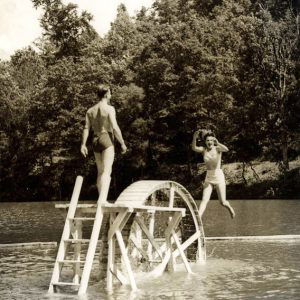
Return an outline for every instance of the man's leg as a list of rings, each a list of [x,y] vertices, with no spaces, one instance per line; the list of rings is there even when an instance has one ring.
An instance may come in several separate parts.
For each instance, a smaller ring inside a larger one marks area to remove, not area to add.
[[[202,216],[210,199],[213,188],[211,184],[207,183],[204,183],[203,187],[203,191],[202,200],[199,207],[199,214],[202,219]]]
[[[107,147],[102,153],[103,171],[100,178],[100,192],[98,200],[98,203],[102,204],[103,203],[107,201],[107,197],[109,189],[111,179],[112,165],[113,165],[115,152],[114,151],[114,146]]]
[[[235,216],[235,213],[229,202],[229,201],[226,200],[226,184],[224,183],[220,183],[222,184],[217,184],[216,187],[218,195],[219,200],[220,200],[222,205],[228,209],[230,213],[232,218],[236,217]]]
[[[99,196],[100,195],[101,187],[101,177],[103,173],[104,169],[104,165],[103,160],[102,153],[94,152],[95,159],[97,168],[97,178],[96,183],[98,191]]]

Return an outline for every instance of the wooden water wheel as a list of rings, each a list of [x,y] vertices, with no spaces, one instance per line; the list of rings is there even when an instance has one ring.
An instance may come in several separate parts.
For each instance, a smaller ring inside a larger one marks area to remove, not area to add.
[[[171,243],[179,243],[186,253],[187,259],[191,261],[198,261],[206,259],[206,255],[204,233],[201,219],[198,212],[198,208],[191,194],[181,185],[173,181],[149,180],[143,180],[135,182],[129,186],[120,194],[115,203],[117,205],[125,205],[134,207],[145,206],[172,208],[185,208],[186,212],[185,216],[181,219]],[[166,254],[167,244],[165,238],[165,231],[170,220],[166,212],[154,210],[147,214],[132,214],[125,227],[123,236],[127,236],[126,243],[128,255],[137,268],[154,273],[161,273],[165,267],[167,261]],[[179,257],[178,249],[174,251],[174,262],[176,265],[176,257]]]

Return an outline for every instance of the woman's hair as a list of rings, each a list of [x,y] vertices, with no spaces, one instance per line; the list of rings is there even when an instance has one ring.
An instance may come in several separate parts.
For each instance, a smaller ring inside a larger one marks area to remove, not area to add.
[[[209,137],[215,137],[215,134],[213,132],[210,132],[206,133],[203,137],[203,141],[205,142],[208,136]]]
[[[111,88],[107,85],[101,84],[97,86],[97,95],[101,100],[104,96],[105,98],[105,96],[110,89]]]

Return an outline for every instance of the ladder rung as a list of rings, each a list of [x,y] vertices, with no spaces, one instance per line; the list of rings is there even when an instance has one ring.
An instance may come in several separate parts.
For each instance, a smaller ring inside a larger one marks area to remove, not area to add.
[[[96,218],[88,217],[76,217],[72,218],[69,218],[69,220],[78,221],[94,221],[95,219]]]
[[[52,285],[59,286],[80,286],[80,285],[79,283],[65,282],[54,282],[56,283],[52,283]]]
[[[84,264],[85,262],[86,261],[71,260],[59,260],[58,263],[64,263],[69,264],[67,263],[72,264],[77,264],[75,263]]]
[[[87,243],[91,240],[89,239],[67,239],[65,240],[64,241],[64,242],[77,243]]]

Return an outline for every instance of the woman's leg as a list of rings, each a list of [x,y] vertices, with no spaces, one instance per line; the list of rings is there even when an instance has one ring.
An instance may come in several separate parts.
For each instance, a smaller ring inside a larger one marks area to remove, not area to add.
[[[199,207],[199,214],[201,218],[206,208],[208,202],[209,202],[211,194],[213,189],[212,185],[208,183],[204,183],[203,187],[203,191],[202,200]]]
[[[103,203],[107,201],[107,197],[109,189],[111,179],[112,165],[113,165],[115,152],[114,151],[114,146],[111,146],[103,150],[101,154],[102,158],[101,157],[102,165],[102,172],[100,178],[100,192],[99,194],[98,203]]]
[[[226,185],[225,183],[221,183],[216,185],[216,189],[218,194],[218,197],[221,202],[222,205],[228,209],[230,213],[232,218],[236,217],[235,216],[235,213],[229,202],[229,201],[226,200]]]

